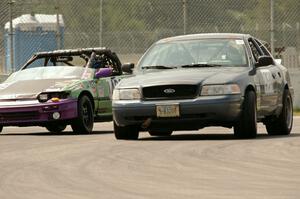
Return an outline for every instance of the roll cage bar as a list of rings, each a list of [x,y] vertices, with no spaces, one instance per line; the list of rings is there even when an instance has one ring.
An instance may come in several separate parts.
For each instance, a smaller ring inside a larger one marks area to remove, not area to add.
[[[82,48],[78,49],[74,49],[58,50],[44,52],[40,52],[36,53],[22,66],[20,70],[24,70],[25,69],[32,63],[38,59],[44,58],[44,66],[48,66],[47,65],[50,59],[55,65],[57,58],[61,58],[65,60],[59,61],[65,63],[66,65],[73,66],[69,61],[72,61],[72,56],[77,56],[85,60],[86,63],[85,66],[86,67],[92,68],[94,66],[90,63],[94,63],[96,60],[96,58],[99,59],[112,67],[114,71],[114,74],[118,75],[122,74],[121,65],[121,63],[115,52],[112,52],[111,50],[104,48]]]

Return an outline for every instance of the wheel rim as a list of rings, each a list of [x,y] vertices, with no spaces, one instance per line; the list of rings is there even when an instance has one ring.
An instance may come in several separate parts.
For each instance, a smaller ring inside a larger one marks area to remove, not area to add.
[[[286,108],[285,106],[286,110],[285,112],[286,116],[285,114],[286,118],[287,126],[289,129],[291,128],[293,115],[291,102],[291,98],[289,97],[288,96],[286,103]]]
[[[91,108],[88,102],[84,102],[86,103],[83,103],[82,110],[82,115],[83,121],[85,125],[85,126],[90,127],[92,122],[92,119]]]

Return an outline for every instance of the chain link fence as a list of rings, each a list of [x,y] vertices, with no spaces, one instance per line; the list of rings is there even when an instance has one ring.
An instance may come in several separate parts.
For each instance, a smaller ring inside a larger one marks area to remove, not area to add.
[[[14,37],[12,47],[21,48],[21,52],[33,52],[43,50],[54,50],[50,48],[79,48],[104,46],[118,53],[122,62],[136,62],[142,53],[154,42],[161,38],[183,34],[215,32],[227,32],[248,33],[270,43],[271,1],[274,1],[274,43],[277,53],[284,47],[288,53],[280,53],[288,67],[298,67],[299,63],[300,41],[300,0],[163,0],[87,0],[83,1],[73,0],[15,0],[12,4],[10,0],[1,0],[0,5],[0,23],[1,27],[0,36],[0,65],[3,73],[12,71],[10,64],[10,38]],[[20,26],[32,26],[37,14],[45,14],[44,21],[38,23],[51,23],[54,28],[45,30],[35,31],[40,24],[35,24],[33,29],[18,30],[28,32],[32,31],[31,36],[26,36],[18,40],[17,35],[18,27],[14,23],[13,34],[10,34],[9,24],[10,16],[14,19],[27,14],[29,20],[19,20]],[[61,14],[62,19],[58,18],[58,24],[63,23],[63,30],[55,29],[55,20],[57,14]],[[46,39],[38,39],[38,35],[47,35]],[[23,45],[26,39],[31,41]],[[14,56],[21,56],[16,52]],[[49,21],[46,20],[49,15]]]

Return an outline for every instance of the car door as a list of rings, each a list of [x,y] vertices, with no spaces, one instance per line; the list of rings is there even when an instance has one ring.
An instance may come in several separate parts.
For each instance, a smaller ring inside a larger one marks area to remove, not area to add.
[[[281,100],[283,92],[284,84],[283,77],[284,75],[279,65],[274,60],[273,63],[275,64],[271,65],[270,70],[272,77],[273,84],[274,94],[273,104],[272,105],[276,107],[274,107],[275,109],[280,102],[281,104]],[[270,53],[264,45],[260,41],[255,39],[256,43],[258,44],[262,51],[263,51],[264,55],[272,57]]]
[[[278,97],[277,82],[276,78],[278,77],[276,76],[277,70],[275,66],[276,65],[267,65],[269,66],[264,66],[256,67],[256,76],[258,80],[259,85],[255,85],[258,87],[256,88],[260,90],[260,104],[259,111],[263,113],[264,114],[268,113],[272,111],[276,108]],[[256,41],[255,39],[251,38],[249,40],[249,44],[253,55],[254,61],[254,63],[257,63],[260,56],[265,56],[263,55],[269,56],[264,52]]]
[[[124,76],[120,75],[114,75],[107,77],[103,77],[96,80],[97,87],[96,85],[97,91],[97,103],[96,101],[97,106],[94,107],[98,107],[97,108],[96,112],[97,116],[111,116],[112,112],[112,96],[113,90],[115,87]]]

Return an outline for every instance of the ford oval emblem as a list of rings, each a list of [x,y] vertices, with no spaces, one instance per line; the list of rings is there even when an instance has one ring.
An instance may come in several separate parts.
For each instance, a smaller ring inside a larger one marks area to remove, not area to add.
[[[163,92],[167,94],[171,94],[176,92],[175,89],[169,88],[167,90],[166,88]]]

